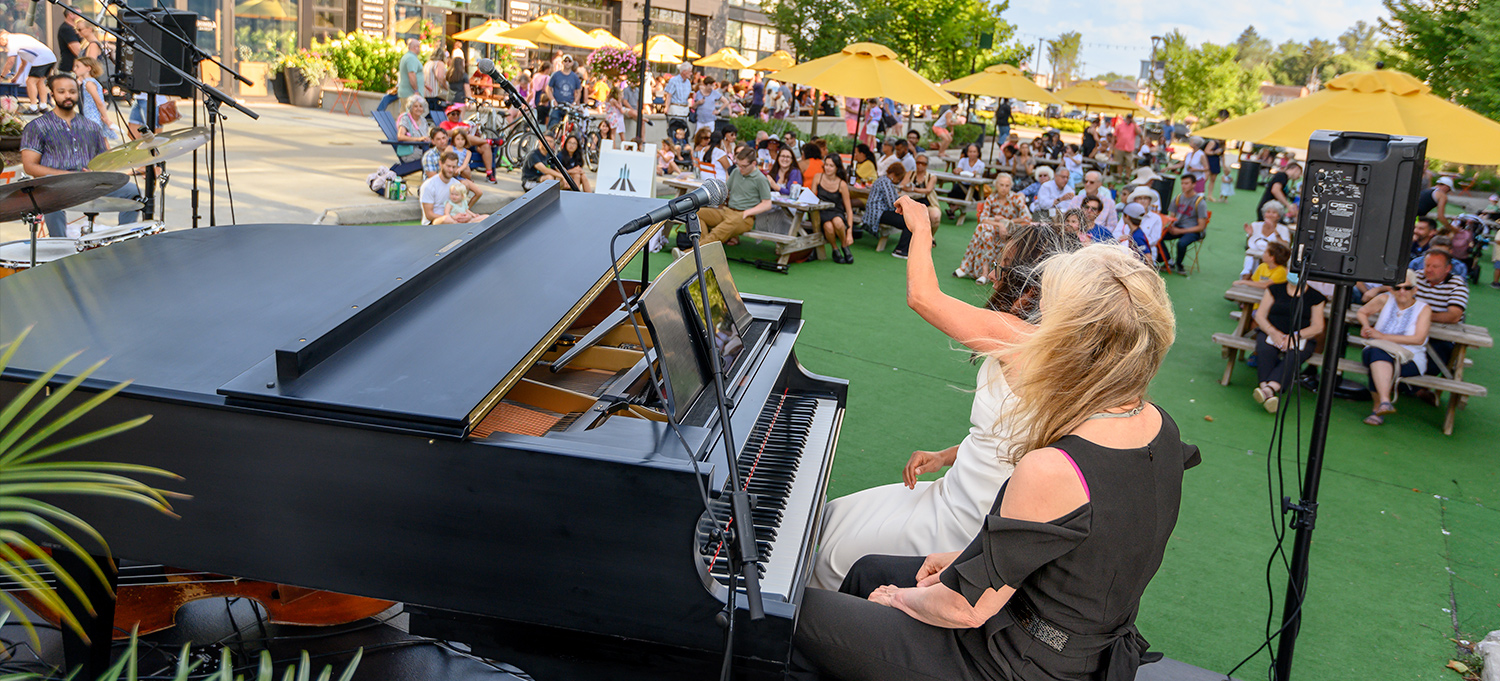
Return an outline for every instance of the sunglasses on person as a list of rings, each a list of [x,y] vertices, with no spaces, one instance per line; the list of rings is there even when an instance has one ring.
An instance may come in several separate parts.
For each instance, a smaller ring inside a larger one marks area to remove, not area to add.
[[[1415,285],[1409,284],[1403,284],[1394,286],[1394,290],[1411,290],[1415,288]]]

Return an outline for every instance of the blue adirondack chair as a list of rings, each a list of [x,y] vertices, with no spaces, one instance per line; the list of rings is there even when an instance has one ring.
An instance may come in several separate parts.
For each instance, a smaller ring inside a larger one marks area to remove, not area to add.
[[[397,139],[397,128],[394,118],[388,111],[381,110],[372,112],[371,115],[379,126],[386,138],[379,141],[391,147],[394,154],[396,146],[410,146],[424,150],[430,147],[430,142],[402,142]],[[420,158],[407,161],[400,161],[398,156],[398,162],[390,166],[391,171],[399,176],[421,171],[421,162]]]

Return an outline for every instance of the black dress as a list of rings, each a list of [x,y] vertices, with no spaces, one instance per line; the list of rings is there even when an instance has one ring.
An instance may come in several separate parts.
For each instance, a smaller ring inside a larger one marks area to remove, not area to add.
[[[815,192],[820,201],[832,204],[832,208],[823,209],[819,210],[819,223],[826,223],[838,218],[843,218],[847,228],[849,223],[843,209],[843,196],[839,190],[827,191],[822,187],[821,179],[815,185]]]
[[[1002,487],[978,536],[940,576],[941,582],[973,603],[988,589],[1012,584],[1017,591],[1002,610],[978,629],[948,629],[924,624],[896,609],[864,600],[879,585],[912,586],[923,557],[866,556],[854,565],[839,592],[807,589],[800,614],[789,679],[846,678],[940,678],[982,681],[1132,680],[1148,646],[1134,626],[1142,594],[1159,567],[1179,511],[1183,471],[1200,462],[1198,449],[1181,441],[1177,425],[1160,407],[1163,426],[1149,446],[1132,449],[1110,449],[1069,434],[1052,445],[1068,454],[1080,469],[1090,501],[1054,521],[1042,523],[1003,518],[999,514],[1006,487]]]

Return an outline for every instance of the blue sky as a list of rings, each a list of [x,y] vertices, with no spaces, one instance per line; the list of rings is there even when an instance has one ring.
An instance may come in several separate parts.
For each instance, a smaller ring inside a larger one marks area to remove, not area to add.
[[[1018,39],[1035,47],[1039,38],[1051,38],[1070,30],[1080,31],[1084,45],[1081,54],[1086,77],[1112,71],[1137,75],[1141,61],[1150,57],[1150,37],[1179,29],[1193,42],[1231,43],[1247,25],[1254,25],[1259,33],[1276,44],[1291,39],[1304,42],[1317,36],[1331,41],[1359,19],[1373,24],[1386,14],[1380,0],[1272,0],[1171,3],[1159,0],[1012,0],[1002,16],[1017,28]],[[1042,70],[1049,70],[1043,51]]]

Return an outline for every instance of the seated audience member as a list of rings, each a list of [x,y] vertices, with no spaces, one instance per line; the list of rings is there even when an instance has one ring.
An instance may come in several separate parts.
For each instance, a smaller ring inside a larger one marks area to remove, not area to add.
[[[494,171],[493,152],[490,140],[475,134],[471,125],[461,119],[465,104],[456,102],[445,109],[446,120],[439,126],[451,134],[459,129],[470,133],[469,139],[471,148],[479,153],[481,159],[484,163],[486,179],[491,182],[495,182]]]
[[[1023,197],[1012,191],[1013,180],[1009,174],[1002,172],[994,179],[992,195],[979,203],[976,215],[977,221],[974,234],[969,243],[962,261],[953,273],[955,277],[975,277],[980,284],[987,283],[999,254],[999,245],[1008,238],[1009,229],[1012,224],[1032,222]]]
[[[1272,241],[1278,241],[1289,245],[1291,241],[1291,230],[1279,222],[1284,208],[1279,202],[1272,200],[1262,205],[1260,209],[1261,221],[1245,224],[1247,236],[1247,250],[1256,251],[1264,251],[1266,244]],[[1242,268],[1241,277],[1247,277],[1252,271],[1256,263],[1256,256],[1247,255]]]
[[[1096,217],[1093,225],[1104,227],[1112,231],[1118,221],[1118,215],[1115,209],[1115,202],[1109,189],[1103,187],[1103,174],[1095,169],[1083,174],[1083,191],[1074,197],[1065,207],[1072,209],[1083,208],[1083,201],[1088,197],[1099,197],[1101,208]]]
[[[576,135],[566,135],[557,149],[557,154],[565,172],[571,175],[581,192],[591,192],[592,188],[587,176],[580,138]]]
[[[661,176],[673,176],[682,173],[681,167],[677,163],[677,155],[671,138],[665,138],[659,148],[657,154],[657,173]]]
[[[755,166],[755,150],[745,147],[738,150],[735,157],[736,169],[730,173],[727,183],[727,196],[724,206],[701,208],[699,213],[705,233],[701,242],[727,241],[754,228],[754,217],[773,208],[770,185],[765,176]]]
[[[754,145],[757,151],[757,164],[758,168],[764,168],[768,167],[774,157],[770,149],[768,143],[770,139],[768,131],[761,130],[756,133]]]
[[[521,169],[522,189],[528,191],[542,182],[549,180],[556,180],[562,184],[563,188],[567,188],[567,181],[563,171],[558,168],[553,167],[551,159],[541,144],[537,144],[523,161]]]
[[[1113,228],[1106,226],[1099,221],[1099,216],[1105,209],[1102,197],[1098,196],[1089,196],[1084,198],[1079,209],[1087,223],[1093,225],[1085,231],[1082,239],[1087,243],[1097,243],[1110,242],[1114,240]]]
[[[1427,252],[1439,250],[1449,253],[1451,258],[1453,254],[1453,237],[1439,235],[1431,238]],[[1468,266],[1461,260],[1453,258],[1453,276],[1462,281],[1467,281],[1469,272]],[[1413,257],[1409,262],[1408,269],[1421,271],[1425,264],[1425,253],[1421,256]]]
[[[451,151],[450,142],[451,138],[448,132],[442,128],[433,126],[428,134],[431,145],[422,155],[422,168],[425,178],[430,178],[440,173],[441,158],[443,154]],[[462,175],[469,169],[460,165],[460,174]],[[461,163],[464,158],[460,157]]]
[[[1259,289],[1267,289],[1273,285],[1286,283],[1287,271],[1286,267],[1290,257],[1290,250],[1289,246],[1280,242],[1269,242],[1260,257],[1261,262],[1251,274],[1235,283]]]
[[[439,172],[422,183],[419,193],[419,199],[423,214],[423,224],[447,224],[457,222],[457,219],[447,214],[447,205],[451,201],[455,187],[465,192],[467,201],[466,209],[479,199],[483,194],[483,190],[475,183],[459,176],[459,158],[451,151],[447,151],[440,158]],[[481,215],[469,212],[469,222],[484,220],[489,215]]]
[[[1085,172],[1085,159],[1079,146],[1075,144],[1068,144],[1062,158],[1065,167],[1069,170],[1073,185],[1075,190],[1078,182],[1086,177]]]
[[[1142,206],[1143,210],[1138,227],[1126,235],[1122,234],[1119,239],[1123,242],[1128,238],[1134,242],[1141,253],[1145,255],[1148,262],[1153,261],[1157,244],[1163,239],[1164,231],[1162,216],[1155,209],[1157,196],[1154,190],[1139,187],[1131,194],[1130,203]]]
[[[454,223],[465,223],[477,221],[478,217],[470,208],[470,200],[467,189],[460,183],[449,184],[450,195],[442,214]]]
[[[894,154],[906,168],[909,173],[915,171],[915,157],[908,145],[905,139],[896,139],[893,144]]]
[[[1393,402],[1395,386],[1400,377],[1413,377],[1425,373],[1427,366],[1426,345],[1432,317],[1432,309],[1415,295],[1419,277],[1415,271],[1408,269],[1405,281],[1360,307],[1356,313],[1360,326],[1360,336],[1367,340],[1360,359],[1369,371],[1369,384],[1374,404],[1373,412],[1363,420],[1368,425],[1383,425],[1385,416],[1396,412]],[[1372,326],[1370,314],[1378,314],[1378,319]]]
[[[851,221],[853,213],[849,192],[848,177],[839,156],[831,153],[824,159],[823,172],[814,185],[814,191],[820,201],[831,204],[830,208],[819,210],[817,214],[826,242],[832,246],[834,263],[852,264],[852,254],[849,250],[854,238],[854,232]]]
[[[1442,250],[1429,250],[1424,259],[1424,266],[1417,282],[1416,297],[1432,308],[1431,321],[1435,323],[1461,323],[1464,319],[1469,297],[1468,285],[1454,274],[1452,255]],[[1449,363],[1454,346],[1452,341],[1430,339],[1429,344],[1439,359],[1445,364]],[[1436,374],[1440,371],[1436,365],[1430,365],[1427,369],[1428,374]],[[1419,392],[1419,396],[1427,401],[1427,397]]]
[[[1144,204],[1148,210],[1155,212],[1161,212],[1164,204],[1158,192],[1148,184],[1134,186],[1127,195],[1127,201],[1139,201],[1143,199],[1148,199]]]
[[[1025,368],[1011,381],[1015,399],[1001,414],[1024,433],[1003,457],[1016,465],[968,549],[924,556],[866,556],[853,564],[837,592],[809,588],[805,593],[786,679],[1134,679],[1146,644],[1133,625],[1142,594],[1160,564],[1179,511],[1183,471],[1201,461],[1197,448],[1181,442],[1179,430],[1167,413],[1146,401],[1145,393],[1175,335],[1175,323],[1162,279],[1114,247],[1089,245],[1073,253],[1052,256],[1042,268],[1038,325],[1016,345],[995,343],[979,352],[1003,352],[1007,363]],[[923,222],[914,226],[908,290],[936,290]],[[1120,464],[1121,453],[1149,448],[1153,456],[1132,465]],[[984,338],[1000,337],[983,326],[943,330],[955,338],[976,327]],[[1011,331],[1020,320],[992,313],[993,325]],[[925,319],[933,319],[922,298],[908,294]],[[952,298],[933,303],[951,310]]]
[[[1034,182],[1033,178],[1037,165],[1029,151],[1029,147],[1023,146],[1018,148],[1017,152],[1009,161],[1008,170],[1016,180],[1016,190],[1024,190]],[[1068,190],[1074,189],[1070,175]]]
[[[403,163],[421,158],[424,152],[412,143],[427,142],[431,125],[427,101],[419,94],[408,96],[406,110],[396,118],[397,131],[396,135],[397,141],[405,143],[395,146],[395,152]]]
[[[874,183],[878,177],[876,165],[874,161],[873,154],[869,146],[863,143],[858,143],[851,155],[852,176],[856,184],[868,186]]]
[[[928,170],[930,161],[925,154],[917,154],[915,158],[915,171],[908,173],[900,188],[905,196],[909,196],[919,203],[928,207],[929,216],[934,235],[939,225],[940,212],[933,199],[937,188],[937,180]]]
[[[823,148],[813,142],[808,142],[802,146],[802,158],[798,163],[803,185],[811,189],[823,172],[824,160]]]
[[[801,172],[797,167],[791,148],[783,148],[779,150],[775,161],[771,167],[767,176],[768,181],[773,191],[784,196],[795,197],[797,188],[802,186]]]
[[[900,162],[900,158],[896,155],[893,140],[881,140],[879,151],[876,160],[876,167],[877,175],[883,176],[886,170],[891,164]]]
[[[924,154],[929,151],[920,144],[921,137],[920,133],[915,130],[911,130],[906,133],[906,138],[909,148],[916,154]]]
[[[1325,296],[1300,280],[1296,272],[1287,272],[1287,284],[1268,286],[1253,317],[1258,330],[1255,351],[1259,384],[1253,391],[1253,398],[1272,414],[1277,411],[1280,393],[1294,384],[1303,364],[1313,353],[1317,337],[1322,334],[1325,321],[1324,310]]]
[[[885,226],[901,230],[900,242],[893,251],[893,255],[898,258],[906,257],[910,236],[904,219],[895,209],[895,205],[901,194],[899,187],[907,176],[904,165],[897,163],[887,165],[885,174],[871,185],[863,214],[861,228],[873,235],[878,235],[881,227]]]
[[[1054,170],[1049,166],[1042,166],[1036,169],[1036,174],[1035,181],[1019,192],[1028,203],[1029,205],[1034,202],[1041,189],[1049,184],[1051,184],[1054,178]]]
[[[1051,182],[1043,183],[1038,192],[1036,197],[1031,206],[1032,210],[1037,212],[1048,211],[1054,208],[1065,208],[1076,195],[1069,185],[1069,175],[1066,167],[1054,170],[1054,178]]]
[[[1203,239],[1207,221],[1208,207],[1205,197],[1197,191],[1197,178],[1189,172],[1182,176],[1182,191],[1172,205],[1172,214],[1176,218],[1171,226],[1167,227],[1163,239],[1177,241],[1176,255],[1174,270],[1180,274],[1186,272],[1183,264],[1188,246]]]

